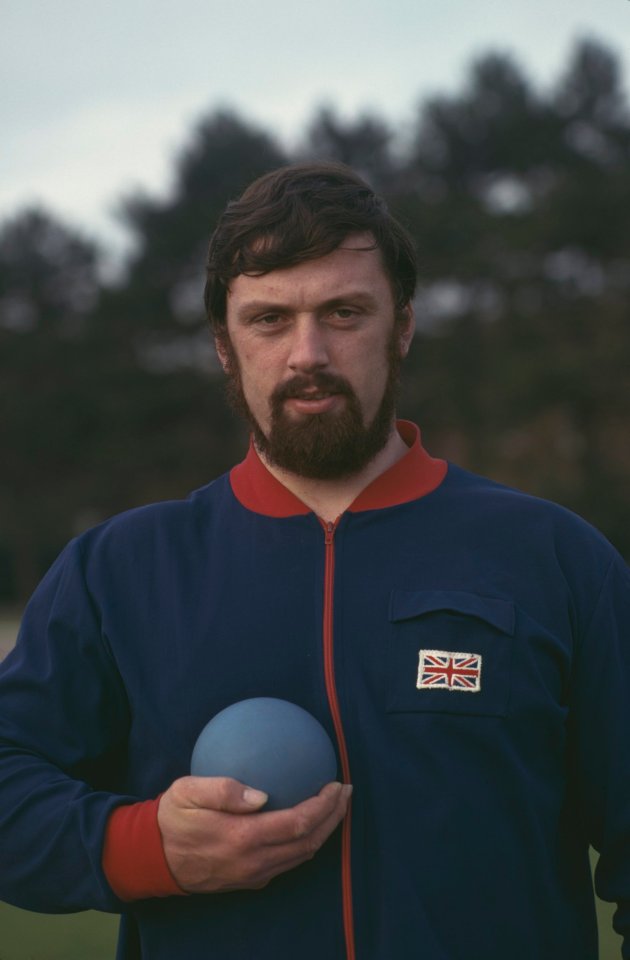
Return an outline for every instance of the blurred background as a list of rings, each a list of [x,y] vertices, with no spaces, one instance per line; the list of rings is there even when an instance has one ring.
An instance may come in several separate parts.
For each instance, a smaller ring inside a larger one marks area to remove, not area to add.
[[[206,244],[218,213],[254,176],[295,158],[333,158],[353,164],[382,193],[416,240],[421,266],[416,342],[406,372],[400,412],[420,423],[430,452],[569,506],[600,527],[626,556],[630,555],[630,119],[627,92],[630,32],[629,1],[531,4],[354,0],[306,5],[236,0],[229,6],[185,0],[176,4],[144,1],[4,0],[0,47],[3,140],[0,193],[0,604],[18,609],[68,538],[116,511],[144,502],[186,495],[233,464],[244,452],[244,429],[229,415],[201,304]]]
[[[544,3],[452,0],[318,0],[317,4],[142,0],[4,0],[0,20],[0,416],[0,656],[12,645],[18,611],[67,539],[115,512],[149,501],[185,495],[231,466],[245,452],[245,429],[229,414],[202,307],[205,250],[218,213],[254,177],[283,162],[307,158],[341,159],[357,168],[384,196],[416,240],[421,266],[416,341],[406,368],[399,412],[420,423],[428,450],[469,468],[567,505],[599,527],[626,557],[630,557],[630,8],[629,0],[550,0]]]

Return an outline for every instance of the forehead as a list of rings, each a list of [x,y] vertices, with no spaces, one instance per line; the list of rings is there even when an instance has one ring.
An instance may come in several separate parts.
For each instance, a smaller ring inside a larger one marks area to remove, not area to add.
[[[393,300],[390,280],[384,266],[382,256],[370,233],[355,233],[345,238],[341,245],[327,255],[284,268],[279,268],[263,274],[240,274],[231,281],[228,292],[227,305],[228,314],[246,308],[248,301],[268,299],[271,305],[276,301],[299,306],[314,305],[318,298],[325,300],[342,296],[347,292],[363,292],[384,301]]]

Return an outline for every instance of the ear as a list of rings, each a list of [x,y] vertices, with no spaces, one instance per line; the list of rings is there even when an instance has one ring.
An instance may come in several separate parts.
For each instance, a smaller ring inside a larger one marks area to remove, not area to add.
[[[215,333],[214,342],[217,355],[224,373],[229,374],[231,370],[229,351],[226,345],[226,333],[216,334]]]
[[[400,317],[398,326],[399,346],[401,358],[405,358],[409,351],[413,338],[415,330],[415,317],[413,307],[410,301],[400,310]]]

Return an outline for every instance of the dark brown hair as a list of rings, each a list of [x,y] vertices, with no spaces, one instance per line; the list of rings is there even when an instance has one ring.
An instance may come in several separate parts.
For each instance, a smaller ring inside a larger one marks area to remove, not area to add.
[[[241,274],[262,274],[323,256],[335,250],[350,232],[370,232],[381,255],[393,289],[396,306],[399,310],[412,299],[415,290],[417,270],[413,245],[406,231],[390,214],[385,203],[351,168],[339,163],[319,162],[289,165],[270,172],[253,182],[238,200],[229,203],[212,236],[209,247],[204,298],[208,317],[215,334],[220,333],[226,322],[226,301],[230,280]]]

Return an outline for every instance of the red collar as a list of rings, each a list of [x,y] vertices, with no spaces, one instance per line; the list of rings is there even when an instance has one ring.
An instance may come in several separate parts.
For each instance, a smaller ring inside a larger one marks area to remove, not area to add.
[[[447,473],[447,463],[443,460],[432,458],[421,445],[420,432],[415,424],[402,420],[397,422],[398,431],[409,448],[408,452],[391,467],[369,484],[350,505],[349,510],[355,512],[385,508],[417,499],[435,490],[441,483]],[[254,446],[251,442],[246,459],[230,471],[230,482],[235,496],[243,506],[254,512],[272,517],[285,517],[312,513],[311,509],[276,479],[269,471],[261,460]]]

